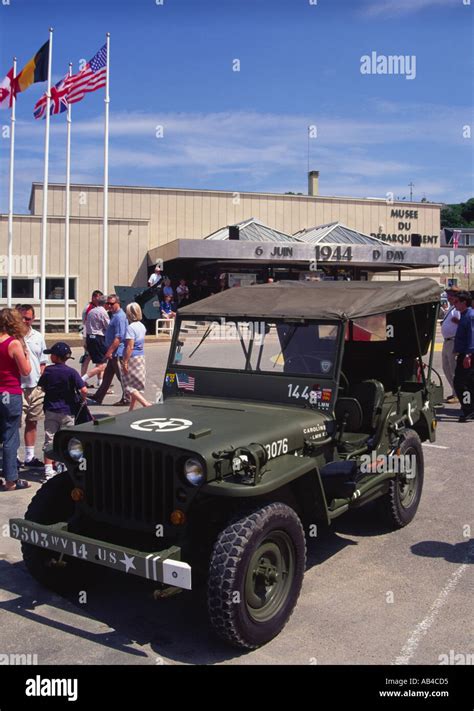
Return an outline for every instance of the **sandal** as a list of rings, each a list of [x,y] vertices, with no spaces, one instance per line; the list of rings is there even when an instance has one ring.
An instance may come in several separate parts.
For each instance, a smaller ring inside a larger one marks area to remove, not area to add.
[[[21,479],[17,479],[14,487],[8,488],[7,489],[6,484],[2,487],[2,491],[6,491],[23,490],[31,487],[31,485],[28,481]]]

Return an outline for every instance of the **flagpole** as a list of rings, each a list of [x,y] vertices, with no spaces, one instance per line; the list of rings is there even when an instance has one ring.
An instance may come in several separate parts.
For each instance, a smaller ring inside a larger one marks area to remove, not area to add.
[[[46,123],[45,130],[45,155],[43,185],[42,219],[41,242],[41,276],[40,299],[40,309],[41,313],[40,320],[40,333],[45,334],[46,284],[47,230],[48,189],[49,153],[49,139],[50,117],[51,84],[52,64],[53,28],[49,28],[49,48],[48,65],[46,113],[45,119]]]
[[[72,105],[68,103],[66,122],[67,122],[67,138],[66,161],[65,216],[65,261],[64,268],[65,282],[64,291],[65,313],[64,317],[65,327],[65,333],[69,334],[69,279],[70,257],[70,162],[71,140]],[[72,77],[72,63],[69,63],[69,77]]]
[[[110,50],[110,33],[106,33],[106,75],[105,98],[104,97],[105,107],[104,136],[104,192],[103,215],[103,278],[102,280],[104,293],[107,294],[108,290],[108,185],[109,177],[108,173],[109,125],[109,106],[110,102],[109,89]]]
[[[10,87],[12,100],[11,109],[10,153],[9,182],[9,198],[8,229],[7,278],[7,304],[8,308],[12,308],[12,280],[13,258],[13,228],[14,174],[14,147],[15,133],[16,111],[16,101],[14,87],[14,82],[16,75],[17,60],[15,56],[13,59],[13,68],[12,79]]]

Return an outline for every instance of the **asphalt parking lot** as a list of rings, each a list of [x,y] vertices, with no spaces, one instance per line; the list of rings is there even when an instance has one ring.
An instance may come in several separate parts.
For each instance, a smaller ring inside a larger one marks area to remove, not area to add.
[[[10,517],[21,517],[39,485],[34,474],[28,475],[33,484],[29,490],[0,494],[0,626],[0,654],[29,654],[39,664],[267,664],[437,664],[455,654],[472,655],[472,565],[474,558],[470,531],[473,524],[472,459],[473,423],[458,424],[456,405],[441,409],[437,443],[424,445],[426,483],[416,519],[403,530],[387,533],[369,507],[339,518],[330,529],[309,543],[307,572],[298,605],[285,630],[273,641],[257,651],[243,653],[220,642],[208,629],[203,598],[200,593],[183,592],[171,599],[155,601],[141,580],[100,569],[84,585],[82,597],[63,598],[40,587],[28,574],[21,559],[20,544],[6,535],[6,523]],[[166,343],[147,345],[148,397],[153,400],[160,386],[168,347]],[[97,412],[120,412],[124,410],[109,405],[121,396],[116,383],[115,392]],[[440,366],[440,353],[436,352],[435,366]]]

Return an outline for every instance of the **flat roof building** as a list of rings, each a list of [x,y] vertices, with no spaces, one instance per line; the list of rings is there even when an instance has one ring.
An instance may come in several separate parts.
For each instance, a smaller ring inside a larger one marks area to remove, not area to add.
[[[301,195],[127,186],[109,186],[109,254],[108,277],[109,291],[116,285],[146,286],[148,274],[154,263],[160,259],[174,267],[214,263],[228,262],[229,268],[254,261],[266,262],[278,269],[299,263],[301,268],[319,251],[319,261],[323,262],[330,246],[348,239],[352,260],[344,259],[373,274],[391,269],[396,279],[399,269],[419,267],[413,276],[439,275],[437,258],[440,236],[440,204],[426,202],[418,203],[379,198],[331,197],[316,194],[319,175],[313,170],[309,177],[309,195]],[[78,321],[93,289],[102,288],[103,188],[99,185],[72,184],[71,189],[70,249],[70,320]],[[25,301],[40,304],[41,227],[43,186],[35,182],[32,187],[28,214],[15,214],[13,224],[13,302]],[[64,243],[65,185],[50,184],[48,190],[47,304],[46,321],[60,323],[64,317]],[[222,239],[226,231],[243,225],[254,232],[255,240],[261,242],[264,230],[270,230],[274,238],[260,255],[255,255],[256,244],[248,239]],[[0,255],[7,255],[7,215],[0,215]],[[0,265],[1,305],[6,303],[6,268]],[[336,263],[339,253],[332,254],[326,261]],[[276,245],[291,251],[273,252]]]

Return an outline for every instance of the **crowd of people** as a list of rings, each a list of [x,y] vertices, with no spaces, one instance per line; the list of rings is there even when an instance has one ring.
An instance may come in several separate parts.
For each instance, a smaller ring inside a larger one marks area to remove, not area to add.
[[[84,398],[88,390],[77,372],[65,364],[72,354],[68,344],[60,342],[47,350],[42,334],[32,328],[35,315],[34,307],[26,303],[13,308],[5,308],[0,311],[0,439],[3,445],[2,462],[4,483],[3,489],[7,491],[24,489],[30,486],[28,481],[19,477],[19,468],[33,469],[42,468],[41,481],[45,481],[55,474],[52,460],[41,461],[35,455],[38,421],[45,415],[45,434],[44,449],[48,449],[57,430],[74,422],[72,403],[69,396],[70,388],[78,389]],[[22,417],[24,426],[25,459],[22,463],[18,458]],[[52,365],[47,367],[49,355]]]
[[[145,407],[152,405],[144,396],[146,377],[144,347],[146,330],[140,305],[134,302],[128,305],[124,311],[116,294],[105,295],[99,290],[95,290],[82,314],[84,353],[80,360],[80,374],[66,363],[72,356],[71,347],[61,340],[47,350],[43,335],[31,327],[36,317],[34,307],[28,304],[17,304],[15,308],[0,309],[0,441],[2,445],[3,491],[27,489],[30,483],[19,476],[20,470],[40,471],[40,481],[45,482],[55,474],[57,466],[46,454],[58,429],[78,423],[78,410],[102,403],[107,394],[113,394],[111,387],[114,377],[119,381],[122,393],[120,398],[114,405],[132,408],[139,404]],[[174,287],[170,279],[163,274],[158,265],[148,281],[149,290],[159,299],[161,318],[174,319],[178,308],[227,288],[224,279],[196,278],[189,283],[183,278],[177,280]],[[44,416],[45,436],[43,445],[44,461],[35,456],[38,423]],[[23,426],[25,460],[19,461],[20,433]],[[89,389],[94,387],[96,391],[89,395]]]
[[[132,410],[138,402],[145,407],[151,404],[142,396],[145,389],[146,373],[144,350],[146,328],[142,322],[143,316],[141,306],[135,302],[128,304],[125,311],[121,308],[120,299],[116,294],[111,294],[106,298],[99,290],[92,294],[91,304],[86,308],[84,317],[85,355],[90,358],[94,366],[90,371],[84,373],[82,377],[88,386],[94,377],[98,378],[97,391],[87,399],[89,404],[101,404],[111,385],[114,377],[121,383],[122,396],[114,405],[122,406],[127,404]]]
[[[58,467],[47,455],[57,431],[80,421],[78,417],[88,411],[87,406],[102,403],[115,375],[121,384],[122,398],[114,405],[126,405],[132,410],[138,403],[145,407],[152,405],[144,397],[146,374],[144,351],[146,329],[142,322],[142,310],[138,303],[129,303],[124,312],[116,293],[105,297],[101,291],[95,290],[83,314],[86,350],[81,365],[81,375],[66,363],[73,355],[68,343],[59,341],[47,350],[43,335],[31,327],[36,315],[33,306],[26,304],[0,310],[0,441],[2,445],[3,491],[28,489],[30,483],[18,475],[22,468],[39,474],[39,480],[42,484],[56,474]],[[45,435],[43,444],[44,462],[35,456],[38,421],[44,416]],[[22,462],[18,458],[22,420],[24,427],[24,444],[25,458]],[[89,397],[88,392],[94,378],[97,378],[97,391]]]
[[[160,317],[167,320],[175,318],[177,309],[191,303],[198,301],[211,295],[227,289],[227,275],[223,274],[213,277],[209,277],[195,278],[188,283],[187,279],[181,278],[177,279],[173,287],[171,279],[163,274],[160,266],[158,264],[148,280],[148,286],[151,294],[157,294],[159,303]],[[145,299],[149,296],[145,293],[144,297]]]

